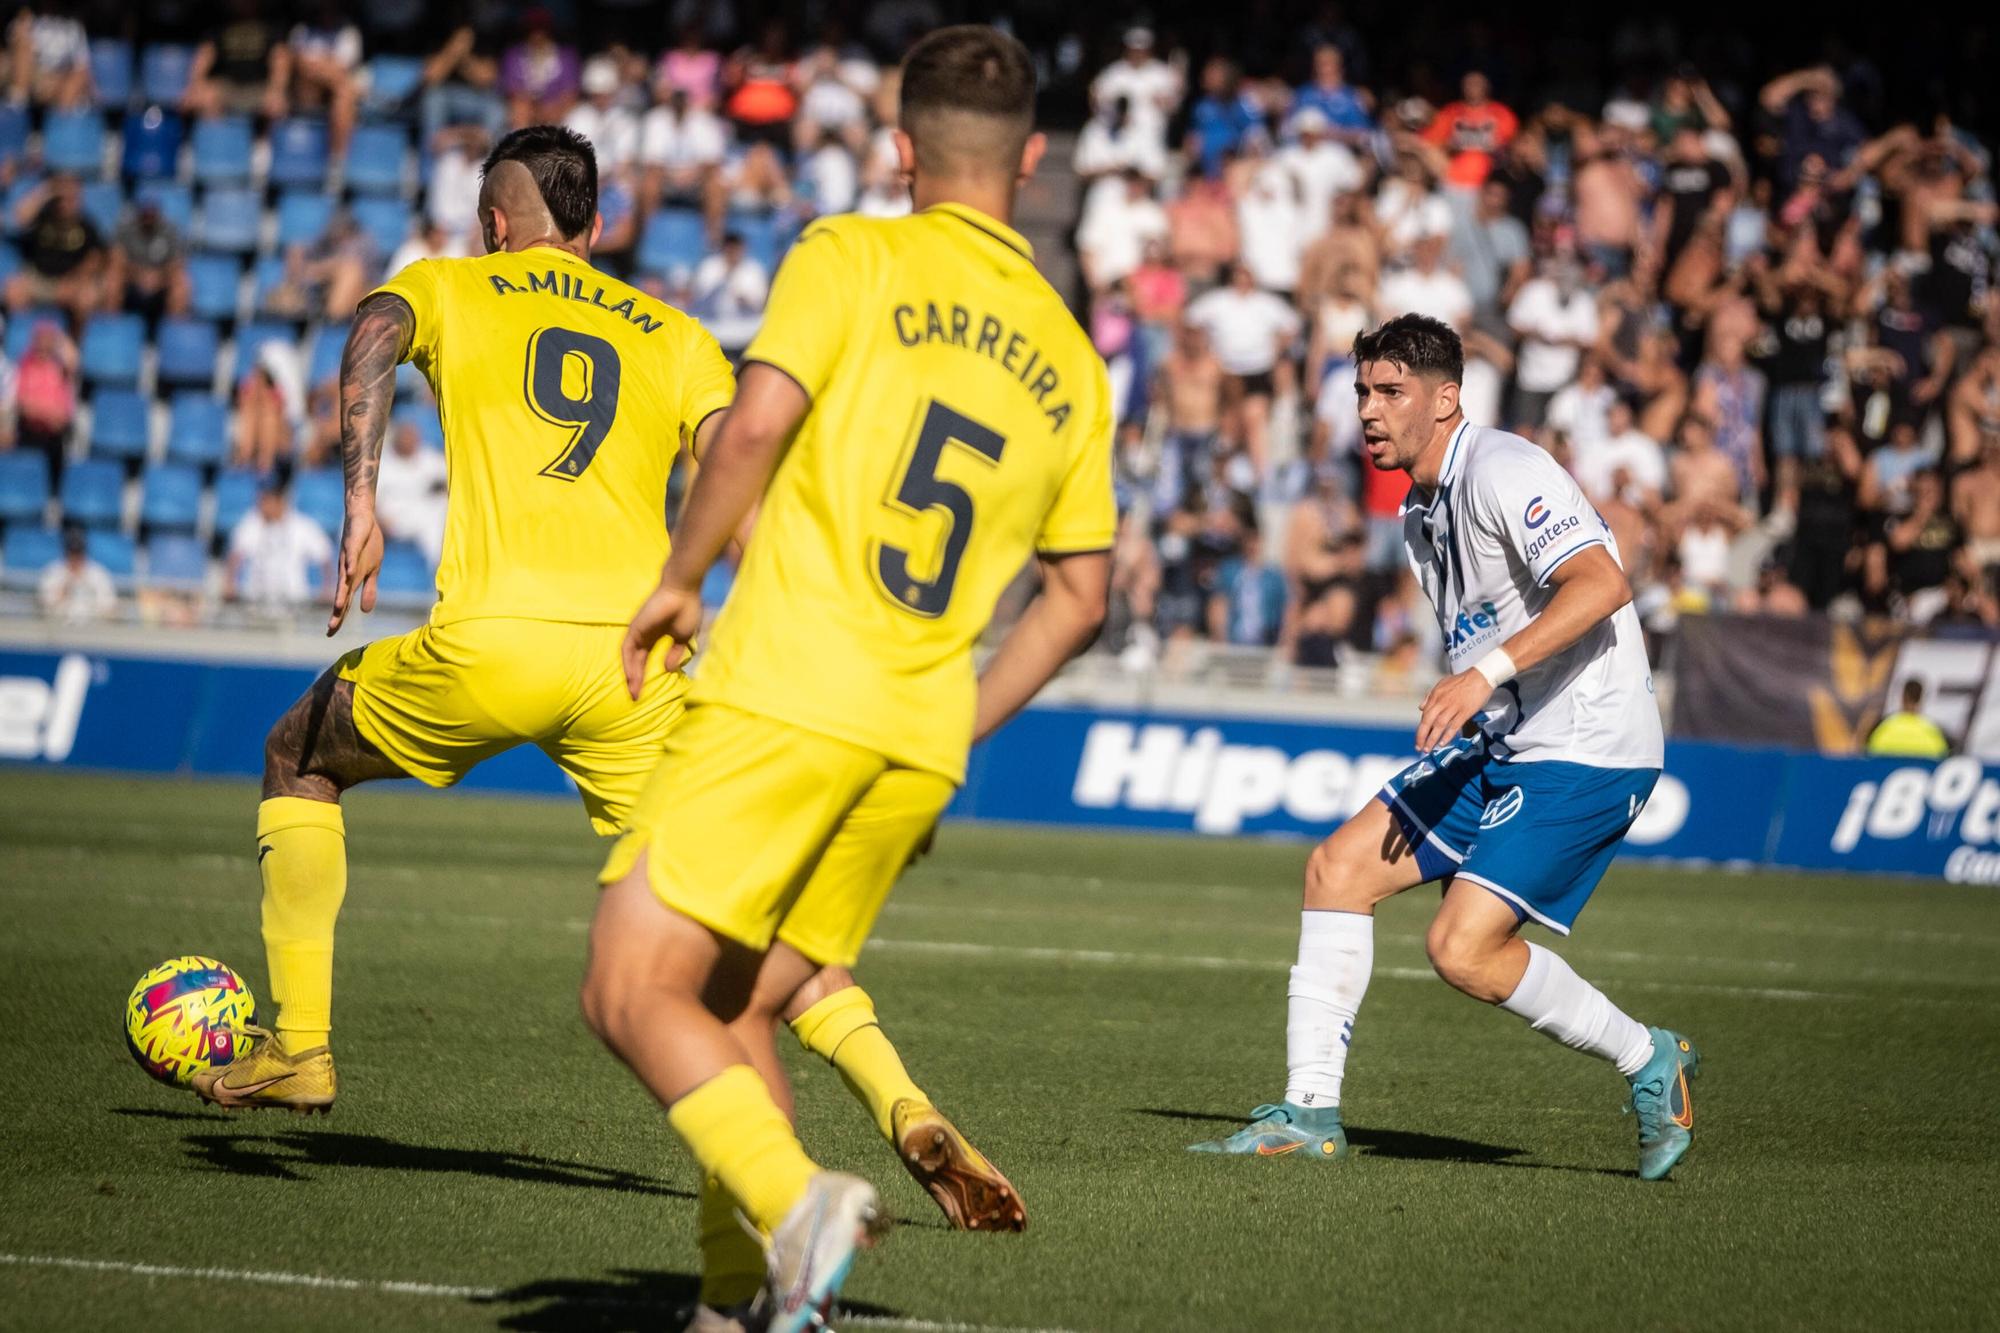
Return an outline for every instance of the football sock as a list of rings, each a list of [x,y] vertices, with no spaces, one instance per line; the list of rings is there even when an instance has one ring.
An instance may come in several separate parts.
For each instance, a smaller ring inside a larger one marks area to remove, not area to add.
[[[698,1203],[699,1245],[702,1261],[700,1302],[718,1310],[752,1299],[761,1288],[766,1269],[762,1247],[738,1215],[736,1202],[713,1175],[704,1178]]]
[[[893,1138],[892,1110],[897,1102],[910,1098],[930,1105],[930,1098],[913,1082],[892,1043],[882,1031],[871,999],[858,985],[847,987],[817,1002],[790,1023],[800,1043],[832,1064],[855,1097],[869,1110],[885,1138]]]
[[[1535,1031],[1543,1032],[1567,1046],[1612,1062],[1628,1078],[1645,1066],[1652,1054],[1652,1038],[1647,1028],[1620,1010],[1601,992],[1580,977],[1561,957],[1534,943],[1528,942],[1529,962],[1520,982],[1500,1007],[1525,1019]]]
[[[1369,981],[1373,959],[1373,915],[1350,912],[1306,910],[1302,911],[1298,963],[1291,969],[1288,996],[1286,1102],[1305,1107],[1338,1106],[1353,1024]]]
[[[808,1157],[762,1079],[749,1065],[732,1065],[678,1099],[669,1110],[669,1121],[708,1175],[715,1177],[760,1230],[769,1235],[801,1197],[818,1168]]]
[[[283,1050],[293,1055],[328,1042],[330,1023],[335,926],[347,885],[343,816],[339,804],[291,797],[266,798],[259,806],[257,832],[259,866],[262,883],[262,927],[273,998],[278,1006],[274,1024]]]

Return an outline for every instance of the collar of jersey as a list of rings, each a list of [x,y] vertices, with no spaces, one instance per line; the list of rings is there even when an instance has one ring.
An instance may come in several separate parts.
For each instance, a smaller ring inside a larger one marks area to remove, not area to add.
[[[580,264],[586,267],[594,267],[588,258],[552,245],[536,244],[511,253],[518,256],[527,256],[538,252]]]
[[[1438,496],[1456,477],[1462,469],[1467,448],[1466,444],[1471,428],[1470,422],[1461,421],[1448,444],[1436,487],[1428,495],[1413,484],[1399,511],[1399,515],[1420,511],[1428,511]]]
[[[944,213],[956,218],[987,234],[1031,261],[1034,257],[1032,245],[1017,231],[981,211],[960,203],[947,201],[934,204],[923,210],[925,214]]]

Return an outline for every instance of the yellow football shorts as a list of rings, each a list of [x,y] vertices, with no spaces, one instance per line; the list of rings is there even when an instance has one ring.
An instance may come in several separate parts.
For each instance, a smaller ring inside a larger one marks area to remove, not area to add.
[[[406,773],[434,787],[450,787],[478,764],[522,743],[535,743],[575,781],[593,825],[601,835],[623,830],[641,790],[659,761],[664,737],[682,715],[687,678],[655,668],[637,702],[628,695],[618,654],[626,627],[504,618],[479,618],[422,628],[351,651],[336,664],[339,675],[354,684],[353,718],[360,734]]]
[[[665,755],[640,797],[628,830],[614,847],[599,880],[606,884],[622,880],[644,861],[650,886],[665,905],[731,939],[762,952],[776,938],[820,965],[853,965],[895,880],[921,848],[956,789],[953,780],[934,772],[897,766],[877,752],[756,714],[712,703],[695,705],[666,738]]]

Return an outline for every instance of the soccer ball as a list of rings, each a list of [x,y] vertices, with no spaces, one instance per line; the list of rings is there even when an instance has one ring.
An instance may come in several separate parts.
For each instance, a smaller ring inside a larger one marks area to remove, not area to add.
[[[231,968],[213,958],[191,955],[168,960],[144,974],[134,986],[125,1009],[127,1046],[139,1066],[160,1082],[186,1088],[197,1073],[226,1066],[249,1049],[250,1040],[244,1031],[255,1019],[255,1000],[247,985]]]

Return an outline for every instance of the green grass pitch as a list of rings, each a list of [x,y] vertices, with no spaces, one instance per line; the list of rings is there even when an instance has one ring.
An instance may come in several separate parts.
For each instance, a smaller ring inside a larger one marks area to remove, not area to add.
[[[1421,890],[1384,909],[1376,976],[1355,1035],[1346,1099],[1358,1156],[1343,1165],[1192,1157],[1182,1151],[1282,1090],[1285,969],[1293,957],[1301,845],[1085,835],[959,825],[897,891],[860,970],[916,1076],[1022,1187],[1032,1228],[1020,1238],[949,1234],[826,1067],[797,1060],[803,1139],[823,1162],[869,1175],[902,1222],[855,1272],[850,1327],[991,1330],[1994,1327],[2000,1266],[2000,897],[1991,890],[1891,881],[1635,868],[1616,869],[1563,952],[1637,1016],[1686,1029],[1704,1046],[1696,1148],[1667,1185],[1640,1184],[1617,1076],[1454,994],[1426,973],[1420,937],[1434,898]],[[119,1010],[131,981],[162,957],[211,952],[263,985],[249,785],[123,780],[0,768],[0,1032],[8,1092],[0,1101],[0,1328],[668,1328],[693,1291],[692,1168],[655,1106],[583,1029],[574,1003],[598,850],[574,804],[433,796],[409,787],[363,790],[347,806],[353,881],[341,926],[336,1016],[342,1099],[330,1120],[218,1113],[145,1078],[123,1051]]]

